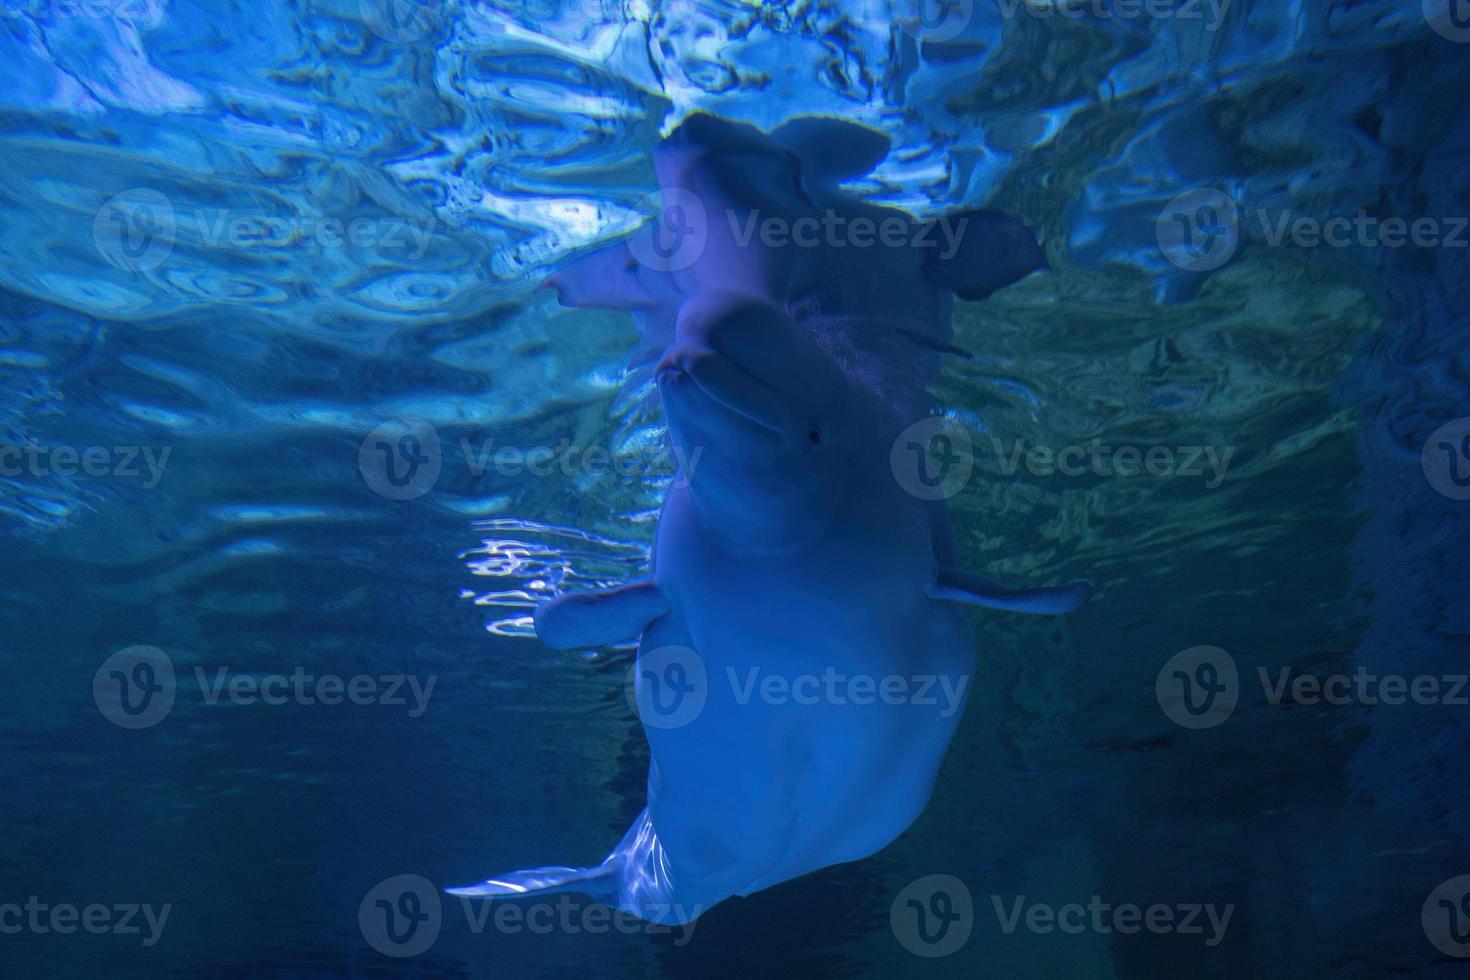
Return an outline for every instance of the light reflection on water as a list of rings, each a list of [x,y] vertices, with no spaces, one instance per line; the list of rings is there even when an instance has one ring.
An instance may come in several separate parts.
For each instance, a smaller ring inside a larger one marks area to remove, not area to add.
[[[464,596],[491,610],[518,610],[520,614],[486,623],[488,631],[503,636],[535,637],[530,613],[539,605],[564,592],[606,589],[627,582],[647,570],[649,554],[648,545],[619,541],[573,528],[550,526],[527,520],[497,519],[477,523],[474,528],[484,534],[515,534],[510,538],[485,538],[481,546],[460,554],[473,576],[505,581],[507,587],[481,593],[466,590]]]
[[[1247,696],[1224,726],[1198,733],[1173,726],[1153,700],[1157,671],[1174,653],[1204,643],[1230,650],[1248,681],[1261,669],[1443,671],[1463,657],[1464,517],[1423,483],[1418,454],[1430,431],[1466,410],[1463,253],[1304,251],[1247,236],[1230,262],[1208,276],[1171,266],[1157,247],[1155,217],[1180,190],[1227,186],[1248,206],[1323,217],[1373,207],[1409,216],[1463,212],[1466,170],[1449,154],[1466,102],[1465,54],[1428,35],[1418,3],[1237,4],[1216,33],[1186,21],[996,19],[986,4],[960,37],[922,45],[887,5],[670,3],[534,17],[494,4],[456,4],[411,41],[374,34],[359,5],[228,8],[178,0],[157,23],[6,17],[0,41],[16,67],[5,85],[0,286],[0,443],[115,451],[106,472],[0,474],[8,557],[0,573],[0,661],[10,694],[0,724],[0,885],[55,902],[172,902],[170,932],[147,951],[123,937],[0,936],[0,972],[29,976],[589,975],[669,977],[755,974],[1088,976],[1427,975],[1437,954],[1419,930],[1419,904],[1437,882],[1470,869],[1456,770],[1465,725],[1452,714],[1281,707]],[[613,469],[544,476],[476,469],[461,446],[597,446],[652,458],[662,437],[642,376],[621,371],[635,338],[623,318],[558,308],[533,284],[567,252],[629,223],[652,179],[646,155],[670,109],[706,107],[765,124],[814,110],[860,117],[889,129],[900,149],[859,191],[925,212],[990,203],[1041,228],[1052,269],[957,314],[956,340],[975,360],[950,359],[936,395],[972,435],[976,470],[951,503],[967,565],[1008,579],[1089,577],[1102,589],[1088,609],[1060,623],[977,614],[981,662],[974,699],[926,815],[883,854],[723,906],[685,949],[662,937],[476,930],[448,903],[441,939],[411,966],[383,959],[364,942],[357,904],[381,880],[407,871],[449,885],[532,863],[596,861],[642,807],[647,750],[622,694],[627,655],[553,654],[526,637],[534,605],[564,589],[622,582],[645,568],[660,485]],[[133,643],[163,649],[181,672],[435,676],[435,696],[422,718],[369,706],[207,704],[186,682],[168,720],[141,733],[111,727],[89,697],[98,664]],[[1006,935],[991,915],[991,895],[1085,902],[1095,892],[1120,900],[1236,903],[1234,926],[1218,951],[1155,937]],[[1044,474],[1006,462],[1012,449],[1094,444],[1233,450],[1224,478]],[[963,954],[921,962],[888,929],[892,897],[929,872],[960,876],[975,896],[975,930]],[[359,471],[359,449],[373,427],[401,414],[427,418],[448,448],[435,485],[413,500],[385,500]],[[95,236],[105,202],[135,188],[166,194],[176,225],[167,255],[150,268],[119,266]],[[422,253],[380,235],[349,249],[312,236],[244,248],[208,233],[231,221],[306,217],[433,229]],[[122,452],[170,452],[160,481],[122,471]]]

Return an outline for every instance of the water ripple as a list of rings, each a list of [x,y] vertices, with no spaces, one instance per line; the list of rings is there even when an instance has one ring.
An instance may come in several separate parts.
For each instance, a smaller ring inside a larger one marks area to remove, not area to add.
[[[479,522],[476,527],[484,537],[481,545],[460,555],[472,575],[493,580],[493,588],[485,592],[466,590],[464,596],[479,606],[512,614],[487,622],[486,630],[500,635],[530,637],[535,636],[531,613],[538,606],[567,591],[604,589],[623,584],[647,570],[650,553],[648,545],[611,538],[570,527],[561,527],[523,519],[507,518]]]

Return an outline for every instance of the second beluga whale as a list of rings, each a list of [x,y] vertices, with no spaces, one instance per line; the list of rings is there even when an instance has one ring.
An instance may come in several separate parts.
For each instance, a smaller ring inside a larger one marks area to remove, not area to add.
[[[654,151],[662,201],[655,220],[630,238],[585,256],[549,279],[564,305],[627,310],[639,324],[644,342],[634,361],[651,369],[682,470],[666,492],[648,578],[604,592],[562,594],[535,615],[539,639],[561,650],[640,640],[632,681],[651,756],[646,808],[601,865],[543,867],[507,873],[451,893],[483,897],[574,890],[652,922],[685,923],[729,896],[745,895],[824,867],[872,855],[905,830],[926,805],[974,676],[975,638],[962,604],[1052,614],[1075,610],[1092,591],[1086,583],[1039,589],[1012,589],[961,570],[944,501],[924,491],[929,473],[902,474],[900,460],[924,468],[922,451],[908,456],[899,438],[931,414],[928,389],[949,346],[952,296],[980,299],[1043,265],[1040,248],[1020,223],[991,211],[972,211],[926,224],[843,193],[837,183],[867,173],[889,150],[881,134],[833,119],[799,119],[768,134],[701,113],[688,119]]]

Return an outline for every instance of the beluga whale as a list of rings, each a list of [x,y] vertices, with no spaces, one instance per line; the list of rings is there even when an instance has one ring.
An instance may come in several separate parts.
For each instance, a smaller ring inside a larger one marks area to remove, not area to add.
[[[631,362],[654,382],[680,467],[662,502],[648,577],[604,591],[564,593],[537,609],[536,633],[552,649],[582,649],[637,640],[631,687],[650,751],[646,807],[602,863],[589,867],[546,866],[508,872],[450,893],[491,898],[572,890],[651,922],[682,925],[731,896],[744,896],[827,866],[871,856],[903,832],[925,807],[967,699],[977,656],[966,605],[1051,615],[1073,611],[1092,594],[1086,581],[1048,588],[1014,588],[964,570],[924,444],[907,436],[934,416],[928,389],[951,346],[953,297],[978,300],[1044,266],[1042,250],[1021,222],[994,211],[971,210],[928,222],[848,194],[840,183],[868,174],[890,151],[886,136],[853,123],[818,116],[794,120],[768,133],[700,112],[684,120],[653,152],[659,187],[655,217],[631,236],[574,260],[547,280],[563,305],[629,311],[643,339]]]

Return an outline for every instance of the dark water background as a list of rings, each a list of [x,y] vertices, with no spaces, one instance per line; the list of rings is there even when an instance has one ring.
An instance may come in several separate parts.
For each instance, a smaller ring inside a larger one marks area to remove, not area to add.
[[[0,976],[356,976],[1439,976],[1465,968],[1426,937],[1421,908],[1436,885],[1469,872],[1466,706],[1270,704],[1256,673],[1447,675],[1466,671],[1468,503],[1435,491],[1420,462],[1431,432],[1470,413],[1467,249],[1273,247],[1250,222],[1230,263],[1206,275],[1172,267],[1159,252],[1154,217],[1180,191],[1221,187],[1246,211],[1450,218],[1470,213],[1470,46],[1433,31],[1418,4],[1238,4],[1216,32],[1179,21],[976,15],[957,39],[920,45],[888,7],[658,5],[594,17],[476,5],[438,7],[424,36],[393,42],[372,31],[372,9],[174,4],[160,16],[73,17],[9,6],[0,34],[17,68],[3,88],[0,356],[6,445],[141,447],[170,454],[163,476],[1,477],[0,662],[7,687],[0,723],[0,902],[170,905],[159,943],[134,935],[0,934]],[[951,501],[967,566],[1013,580],[1091,578],[1102,590],[1083,611],[1059,621],[975,612],[981,666],[930,808],[880,855],[720,905],[683,936],[590,932],[583,901],[551,931],[498,927],[446,895],[432,947],[410,959],[373,949],[359,906],[384,879],[410,873],[447,887],[527,864],[596,862],[642,807],[648,752],[622,691],[628,653],[554,654],[523,635],[530,603],[574,582],[626,579],[642,563],[659,483],[612,472],[474,473],[459,446],[602,447],[657,463],[658,424],[619,370],[633,331],[617,317],[558,310],[528,286],[571,249],[614,228],[651,184],[645,157],[665,114],[698,105],[761,123],[810,110],[881,120],[908,148],[862,191],[925,212],[988,201],[1041,228],[1053,269],[957,313],[957,342],[976,358],[949,363],[938,396],[973,439],[975,473]],[[436,228],[423,256],[326,247],[232,248],[188,233],[194,208],[225,214],[371,214]],[[1233,905],[1222,941],[1180,934],[1004,931],[991,902]],[[194,669],[240,675],[410,676],[435,686],[420,717],[406,705],[208,704]],[[1007,473],[1000,444],[1207,447],[1234,453],[1224,479]],[[1169,657],[1202,644],[1228,650],[1240,670],[1239,705],[1223,724],[1192,731],[1161,711],[1154,684]],[[99,711],[92,680],[106,658],[137,644],[163,650],[178,673],[175,706],[157,725],[129,732]],[[403,415],[428,419],[443,442],[443,470],[429,493],[401,502],[375,493],[358,454],[373,428]],[[931,873],[955,876],[974,900],[969,941],[943,959],[915,955],[889,920],[902,888]],[[172,254],[151,269],[110,265],[93,225],[106,200],[133,187],[162,191],[179,216]],[[771,91],[742,83],[765,70],[782,80]]]

